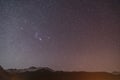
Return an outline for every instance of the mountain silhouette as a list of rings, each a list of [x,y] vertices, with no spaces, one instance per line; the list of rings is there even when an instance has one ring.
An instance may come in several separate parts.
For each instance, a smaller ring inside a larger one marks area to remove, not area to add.
[[[2,69],[4,68],[0,66],[0,80],[120,80],[120,74],[116,74],[105,72],[84,72],[86,71],[74,72],[75,71],[71,72],[59,71],[55,71],[47,67],[35,67],[33,66],[28,68],[22,69],[7,69],[9,70]]]
[[[53,72],[55,71],[47,67],[35,67],[33,66],[28,68],[22,69],[8,69],[7,72],[12,73],[19,73],[28,72],[32,72],[36,71],[39,72],[37,71],[42,72]]]

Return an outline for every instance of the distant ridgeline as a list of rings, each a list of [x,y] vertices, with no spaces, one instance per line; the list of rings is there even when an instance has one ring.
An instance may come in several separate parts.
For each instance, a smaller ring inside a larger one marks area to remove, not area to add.
[[[3,69],[0,65],[0,80],[120,80],[120,73],[118,72],[109,73],[105,72],[82,72],[84,71],[78,72],[69,72],[59,71],[55,71],[47,67],[35,67],[33,66],[29,68],[21,69],[6,69],[8,70]]]

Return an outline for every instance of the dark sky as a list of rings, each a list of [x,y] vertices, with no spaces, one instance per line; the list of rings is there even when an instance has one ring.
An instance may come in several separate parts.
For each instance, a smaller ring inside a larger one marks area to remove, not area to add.
[[[33,66],[49,67],[56,70],[66,70],[71,71],[73,70],[78,71],[82,70],[83,71],[120,71],[120,62],[119,64],[120,58],[120,0],[0,0],[0,65],[6,68],[23,68]]]

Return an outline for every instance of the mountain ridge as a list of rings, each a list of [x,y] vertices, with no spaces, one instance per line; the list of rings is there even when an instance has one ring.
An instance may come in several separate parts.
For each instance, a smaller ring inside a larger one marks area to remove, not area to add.
[[[120,80],[120,74],[117,73],[117,75],[115,71],[115,73],[103,72],[90,72],[82,71],[74,72],[76,71],[71,72],[61,71],[55,71],[47,67],[35,67],[33,66],[28,68],[22,69],[9,69],[5,70],[4,68],[0,66],[0,80]]]

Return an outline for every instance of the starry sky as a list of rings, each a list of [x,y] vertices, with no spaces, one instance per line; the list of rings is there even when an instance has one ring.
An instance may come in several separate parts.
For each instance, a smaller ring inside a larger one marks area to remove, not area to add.
[[[119,60],[120,62],[120,1],[118,0],[0,0],[0,64],[5,68],[24,68],[32,66],[49,67],[55,70],[78,71],[120,71],[120,65]]]

